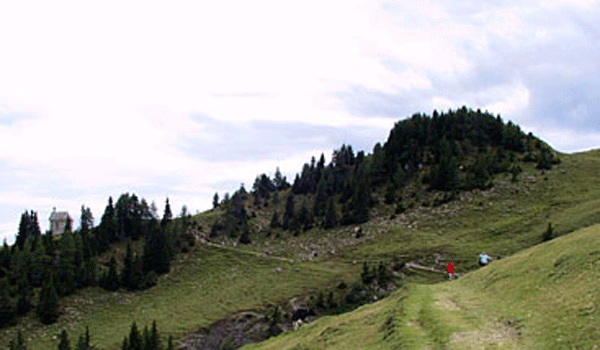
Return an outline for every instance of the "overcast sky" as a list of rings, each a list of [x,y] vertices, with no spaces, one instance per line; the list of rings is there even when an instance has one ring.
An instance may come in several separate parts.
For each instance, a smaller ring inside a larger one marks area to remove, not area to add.
[[[277,1],[107,1],[95,2],[71,1],[5,1],[0,4],[0,239],[16,234],[20,214],[27,209],[38,211],[43,232],[48,228],[48,217],[53,206],[70,212],[78,221],[81,204],[91,207],[97,224],[109,197],[131,191],[162,208],[168,195],[176,214],[185,203],[191,211],[210,209],[212,194],[235,191],[244,182],[249,189],[256,175],[279,167],[290,180],[312,156],[324,152],[329,162],[332,150],[345,143],[370,152],[375,142],[384,142],[394,122],[418,112],[453,109],[465,105],[499,114],[541,137],[560,152],[575,152],[600,146],[600,5],[592,0],[532,1],[441,1],[318,1]]]

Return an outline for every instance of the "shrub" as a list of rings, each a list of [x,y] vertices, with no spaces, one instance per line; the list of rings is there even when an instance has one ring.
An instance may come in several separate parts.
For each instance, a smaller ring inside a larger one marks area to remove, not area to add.
[[[550,222],[547,229],[544,233],[542,237],[543,241],[545,242],[551,240],[553,237],[553,232],[552,227]]]

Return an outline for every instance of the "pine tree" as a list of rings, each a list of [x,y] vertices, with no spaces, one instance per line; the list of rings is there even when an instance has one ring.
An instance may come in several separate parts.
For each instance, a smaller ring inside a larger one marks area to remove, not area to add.
[[[327,229],[333,228],[337,226],[337,215],[334,201],[333,196],[329,198],[326,211],[324,224],[323,225],[324,228]]]
[[[355,190],[354,195],[352,200],[353,208],[353,221],[356,223],[363,223],[369,220],[369,210],[371,198],[370,197],[370,185],[368,181],[365,173],[364,164],[361,164],[357,172],[357,178],[355,182]]]
[[[387,184],[384,200],[385,204],[386,204],[390,205],[394,203],[396,199],[395,196],[396,188],[395,184],[391,181]]]
[[[219,197],[217,192],[216,191],[213,197],[213,208],[217,208],[219,205]]]
[[[291,191],[287,198],[285,211],[283,221],[283,229],[285,230],[289,229],[293,222],[294,214],[295,216],[294,201],[294,195]]]
[[[273,214],[272,219],[270,225],[271,228],[275,228],[279,227],[280,223],[279,222],[277,211],[274,211]]]
[[[251,242],[249,229],[247,225],[243,228],[243,229],[242,233],[240,237],[239,242],[243,244],[250,244]]]
[[[129,350],[143,350],[143,343],[142,338],[135,322],[133,322],[130,332],[128,340],[129,346]]]
[[[551,240],[552,240],[553,236],[553,231],[551,223],[549,223],[547,229],[544,233],[542,237],[543,241],[545,242]]]
[[[13,324],[15,320],[16,314],[16,310],[15,305],[13,301],[10,297],[9,290],[9,284],[6,278],[2,278],[0,281],[0,328]]]
[[[130,240],[127,243],[126,252],[123,263],[123,269],[121,273],[120,280],[122,286],[128,289],[136,289],[132,287],[133,277],[133,261],[134,259]]]
[[[166,228],[167,225],[171,222],[172,218],[172,212],[170,207],[169,200],[170,199],[166,198],[165,207],[162,220],[161,221],[161,227]]]
[[[150,337],[150,345],[148,349],[149,350],[158,350],[161,348],[160,339],[157,329],[156,323],[155,319],[152,324],[152,327]]]
[[[10,248],[7,242],[6,237],[3,242],[3,246],[0,250],[0,278],[2,278],[6,276],[9,268],[11,259],[11,255]]]
[[[173,350],[175,349],[174,345],[174,341],[172,336],[170,335],[169,334],[168,341],[168,345],[167,350]]]
[[[15,246],[22,250],[24,249],[25,243],[28,238],[31,231],[30,226],[31,225],[30,220],[30,215],[26,210],[21,216],[18,232],[16,238],[14,249]]]
[[[113,256],[110,261],[109,264],[107,273],[103,276],[102,287],[107,290],[112,291],[116,291],[119,287],[119,280],[117,272],[116,261],[115,257]]]
[[[37,313],[39,318],[41,322],[45,324],[49,324],[53,323],[58,319],[59,309],[58,295],[55,287],[53,275],[51,271],[47,271],[41,291],[39,297],[39,301],[37,307]]]
[[[83,234],[87,234],[93,227],[93,216],[90,208],[82,205],[81,209],[80,224],[80,230]]]
[[[117,238],[117,233],[115,211],[113,203],[112,197],[109,197],[109,200],[101,219],[97,232],[99,245],[99,251],[102,252],[107,251],[109,243],[114,242]]]
[[[75,349],[78,350],[91,350],[92,348],[90,344],[90,340],[89,329],[86,325],[86,330],[85,334],[80,335],[80,336]]]
[[[17,332],[15,339],[12,340],[9,345],[9,350],[27,350],[27,349],[23,335],[20,329],[18,329]]]
[[[326,192],[326,186],[325,181],[320,181],[317,186],[316,194],[314,202],[313,211],[315,216],[319,217],[325,214],[327,195]]]
[[[71,294],[75,289],[76,267],[75,260],[76,250],[73,233],[66,229],[65,232],[62,236],[60,242],[61,247],[60,251],[58,264],[56,268],[57,277],[56,285],[59,295],[63,296]]]
[[[34,296],[34,291],[25,273],[22,273],[19,278],[17,282],[18,299],[17,301],[16,308],[17,314],[22,315],[26,314],[30,310],[32,306],[32,300]]]
[[[290,186],[289,185],[286,180],[286,177],[283,177],[279,168],[277,166],[274,176],[273,182],[275,186],[276,190],[281,191],[286,189]]]
[[[167,239],[165,229],[161,228],[157,232],[157,238],[153,246],[155,263],[155,271],[157,274],[168,273],[170,269],[170,262],[169,249],[167,243]]]
[[[142,338],[143,340],[143,344],[142,349],[145,350],[149,350],[151,346],[150,333],[147,326],[145,326],[142,334],[143,334]]]
[[[68,338],[68,336],[66,330],[63,329],[60,335],[60,341],[58,345],[58,350],[71,350],[70,342]]]

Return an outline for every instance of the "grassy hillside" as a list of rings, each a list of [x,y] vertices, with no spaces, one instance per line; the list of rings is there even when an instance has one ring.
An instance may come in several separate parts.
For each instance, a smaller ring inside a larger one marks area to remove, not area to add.
[[[595,225],[520,252],[509,258],[498,261],[454,281],[430,285],[410,285],[384,300],[344,315],[323,318],[296,331],[285,334],[260,344],[249,345],[243,349],[427,349],[435,348],[464,349],[566,349],[579,348],[591,349],[600,342],[600,291],[597,285],[600,275],[600,225]]]
[[[435,201],[442,193],[423,189],[413,183],[400,193],[407,211],[392,218],[395,206],[383,204],[383,189],[375,189],[374,196],[379,202],[371,211],[371,220],[362,225],[363,236],[357,238],[353,233],[354,226],[339,227],[332,230],[317,228],[297,234],[267,229],[274,209],[281,213],[285,204],[283,192],[279,203],[252,207],[252,196],[248,201],[252,244],[236,249],[209,247],[178,256],[168,276],[162,276],[157,286],[145,291],[132,293],[110,293],[98,288],[88,288],[62,300],[61,304],[65,312],[56,325],[42,326],[33,314],[20,320],[18,326],[25,331],[31,349],[55,349],[58,341],[54,337],[65,327],[73,340],[89,326],[93,342],[106,350],[118,348],[132,321],[145,322],[157,321],[161,333],[180,337],[236,311],[257,308],[293,297],[331,288],[342,280],[348,282],[359,277],[360,264],[352,262],[400,259],[442,269],[448,261],[454,262],[457,272],[464,273],[477,268],[475,258],[482,249],[491,255],[507,257],[537,244],[550,221],[557,235],[563,235],[600,222],[600,150],[577,154],[560,155],[562,163],[545,172],[535,169],[532,163],[525,164],[517,182],[513,182],[508,174],[497,175],[491,189],[460,193],[455,201],[435,206]],[[516,258],[498,260],[491,266],[454,282],[431,285],[411,284],[388,299],[340,317],[326,317],[315,324],[265,344],[275,349],[281,340],[305,336],[309,348],[345,347],[342,342],[374,348],[414,348],[451,346],[462,348],[478,339],[494,339],[501,334],[500,346],[520,348],[525,344],[533,346],[547,335],[560,333],[559,328],[542,328],[544,318],[536,318],[537,309],[528,304],[523,307],[532,309],[533,317],[502,313],[502,297],[511,297],[501,286],[519,275],[493,280],[503,275],[499,270],[488,278],[488,285],[478,283],[486,278],[469,277],[498,269]],[[194,216],[206,236],[222,209],[218,209]],[[442,280],[439,274],[416,273],[406,277],[406,282],[430,284]],[[591,300],[580,307],[594,317],[598,293],[576,294]],[[0,348],[13,336],[15,327],[0,330]],[[522,268],[540,271],[544,268],[541,260],[529,260],[533,263]],[[576,282],[584,278],[568,273],[555,282],[558,287],[571,275]],[[232,247],[233,239],[220,235],[216,240]],[[529,282],[531,276],[522,275],[513,283]],[[313,200],[309,195],[296,197],[297,202]],[[506,299],[506,303],[516,310],[517,302]],[[566,236],[551,242],[549,246],[570,238]],[[268,257],[262,255],[265,248],[271,252]],[[555,317],[556,323],[565,318]],[[297,344],[306,344],[298,338]],[[580,334],[573,331],[565,335]]]
[[[281,302],[297,294],[306,294],[318,288],[336,285],[339,281],[357,278],[359,268],[348,264],[330,263],[317,264],[306,262],[293,263],[275,258],[264,257],[241,249],[221,248],[210,246],[182,257],[174,266],[168,275],[162,276],[157,286],[147,290],[133,293],[123,292],[110,293],[98,288],[88,288],[62,300],[65,313],[55,325],[43,326],[31,315],[19,324],[29,339],[28,345],[30,349],[55,349],[58,343],[56,336],[64,327],[74,339],[85,331],[85,326],[89,326],[93,343],[104,349],[118,349],[132,322],[149,323],[156,319],[161,334],[171,334],[176,338],[216,321],[237,310],[247,310]],[[0,347],[4,348],[13,335],[13,328],[0,331]]]
[[[510,175],[503,174],[496,177],[494,188],[484,191],[461,192],[456,200],[437,206],[433,206],[436,197],[441,197],[440,193],[416,189],[414,185],[407,187],[401,195],[407,211],[392,218],[395,206],[383,204],[383,191],[376,192],[380,203],[372,209],[372,220],[362,225],[364,236],[357,239],[352,232],[354,226],[337,228],[332,230],[313,229],[296,237],[288,233],[267,236],[255,233],[252,237],[254,243],[248,248],[260,251],[267,248],[274,254],[296,259],[307,258],[314,250],[321,259],[344,261],[389,259],[400,256],[407,260],[419,260],[423,263],[434,266],[434,255],[442,256],[435,267],[443,269],[448,261],[454,262],[458,271],[463,272],[477,267],[475,258],[482,249],[495,256],[508,256],[540,242],[542,234],[551,222],[555,234],[559,236],[600,221],[600,152],[593,151],[579,154],[561,155],[562,163],[550,171],[540,172],[531,163],[525,166],[516,183],[510,180]],[[274,208],[257,209],[257,218],[249,223],[261,222],[263,228]]]

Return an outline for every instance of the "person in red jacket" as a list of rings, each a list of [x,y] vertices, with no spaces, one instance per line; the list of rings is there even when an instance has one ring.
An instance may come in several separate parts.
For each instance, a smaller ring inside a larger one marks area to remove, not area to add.
[[[454,274],[454,264],[451,262],[450,261],[447,265],[448,278],[451,279],[453,279],[455,277]]]

